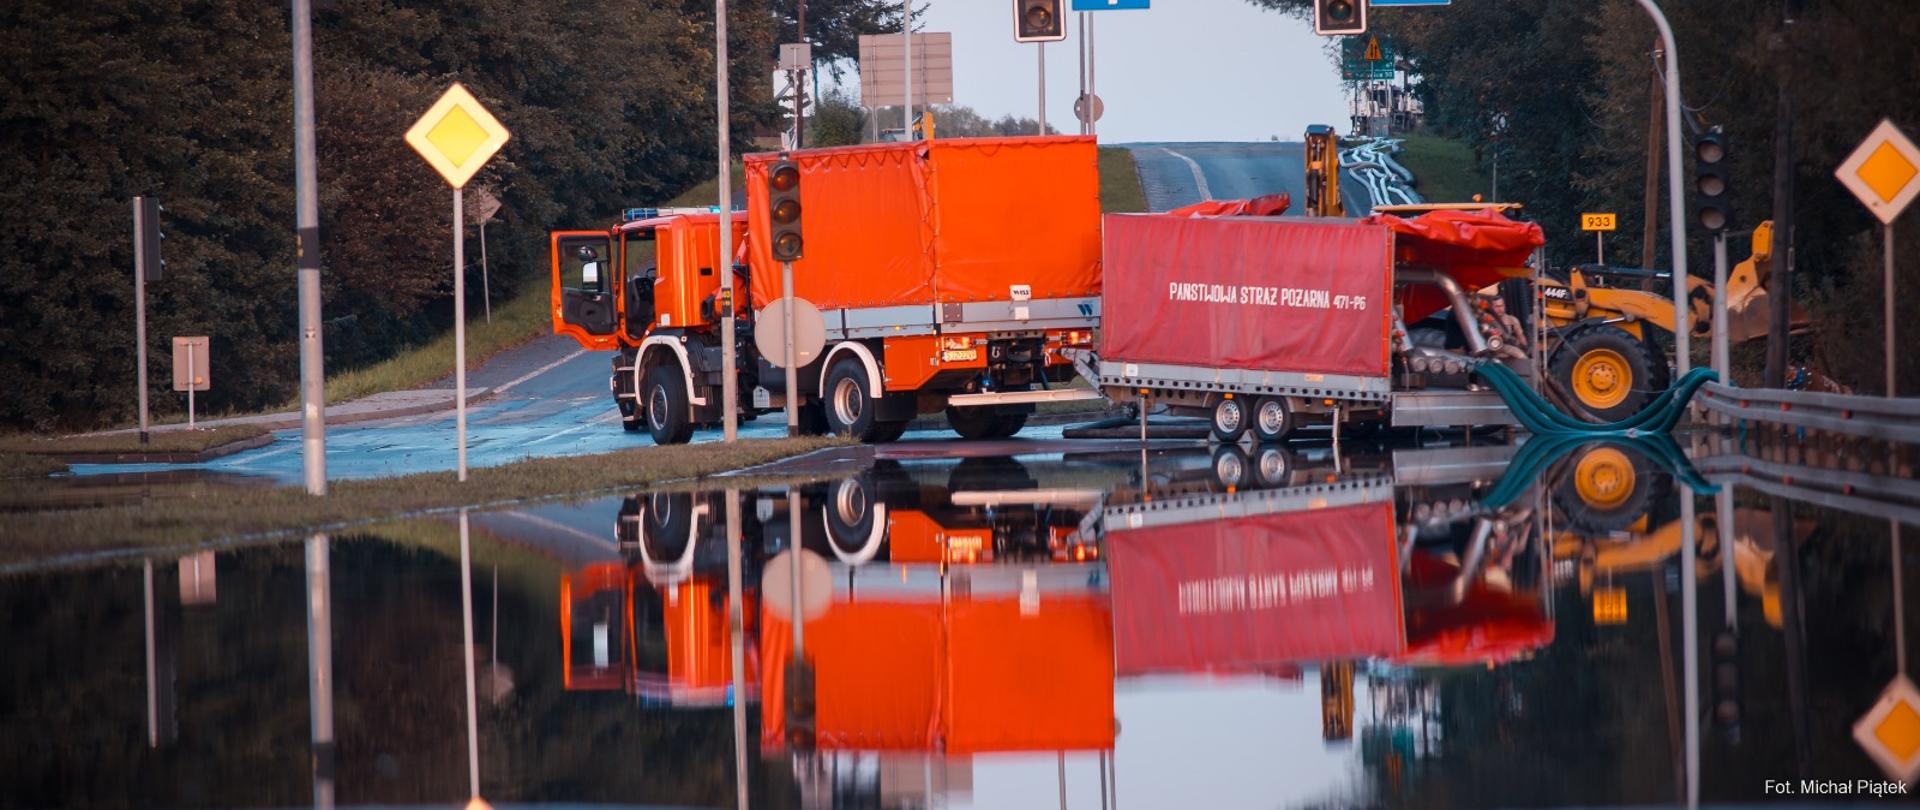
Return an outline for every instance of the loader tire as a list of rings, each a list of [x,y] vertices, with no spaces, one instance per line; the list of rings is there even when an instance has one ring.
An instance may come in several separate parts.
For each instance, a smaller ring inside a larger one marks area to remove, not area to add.
[[[1655,386],[1661,376],[1654,369],[1664,366],[1664,361],[1654,356],[1647,344],[1614,327],[1596,327],[1579,332],[1555,349],[1551,373],[1566,393],[1585,411],[1600,422],[1616,421],[1634,415],[1659,392]]]

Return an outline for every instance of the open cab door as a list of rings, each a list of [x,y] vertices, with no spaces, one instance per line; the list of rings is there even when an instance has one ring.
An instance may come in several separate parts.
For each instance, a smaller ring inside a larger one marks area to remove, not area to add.
[[[618,348],[619,315],[621,304],[620,265],[612,236],[608,231],[555,231],[550,233],[551,293],[554,333],[571,336],[589,350],[613,350]]]

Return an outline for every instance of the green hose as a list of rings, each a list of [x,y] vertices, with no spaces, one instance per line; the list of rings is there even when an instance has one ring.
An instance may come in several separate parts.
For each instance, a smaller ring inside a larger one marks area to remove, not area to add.
[[[1691,370],[1639,412],[1625,419],[1608,423],[1589,423],[1563,413],[1533,390],[1516,372],[1500,363],[1488,361],[1474,365],[1473,371],[1503,399],[1523,426],[1536,435],[1564,435],[1587,438],[1621,436],[1628,437],[1668,433],[1683,416],[1687,404],[1701,386],[1718,378],[1716,372],[1704,367]]]
[[[1518,499],[1543,477],[1551,466],[1577,449],[1592,445],[1613,445],[1652,460],[1695,493],[1714,494],[1720,490],[1720,486],[1709,482],[1696,470],[1672,438],[1664,434],[1589,436],[1563,432],[1540,434],[1528,440],[1520,449],[1499,480],[1478,502],[1483,509],[1497,511]]]

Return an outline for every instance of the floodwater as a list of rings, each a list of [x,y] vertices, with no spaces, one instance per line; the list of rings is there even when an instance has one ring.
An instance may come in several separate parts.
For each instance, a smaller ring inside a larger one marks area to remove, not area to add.
[[[1766,780],[1882,780],[1851,729],[1896,671],[1895,598],[1886,521],[1775,500],[1740,489],[1725,517],[1701,494],[1689,559],[1679,482],[1692,478],[1642,443],[1545,447],[1535,454],[1506,447],[1185,449],[881,462],[855,477],[788,488],[660,492],[422,518],[324,539],[0,579],[7,663],[0,686],[0,806],[237,806],[461,804],[725,807],[752,807],[1502,807],[1686,803],[1691,782],[1700,802],[1857,800],[1873,795],[1769,796]],[[1911,548],[1904,564],[1906,603],[1918,585]]]

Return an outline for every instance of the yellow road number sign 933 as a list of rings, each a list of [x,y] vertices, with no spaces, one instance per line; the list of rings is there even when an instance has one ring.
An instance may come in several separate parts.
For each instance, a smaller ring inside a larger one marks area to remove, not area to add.
[[[1586,231],[1616,231],[1616,215],[1612,213],[1582,213],[1581,218],[1581,230]]]

